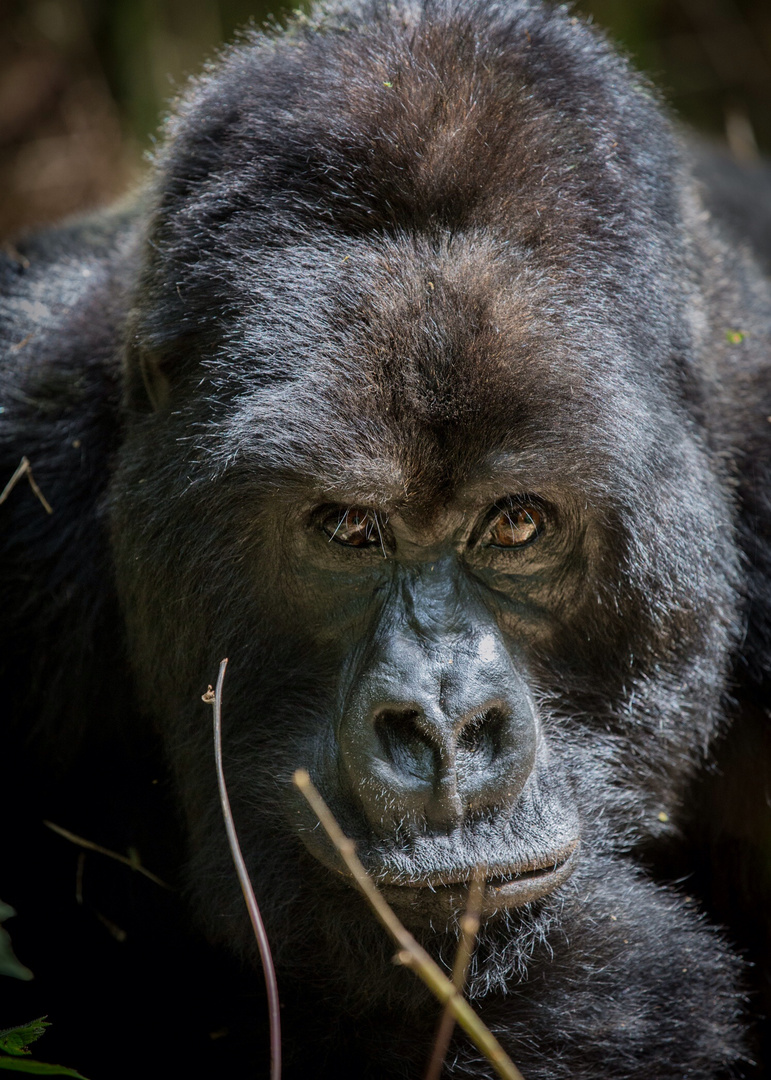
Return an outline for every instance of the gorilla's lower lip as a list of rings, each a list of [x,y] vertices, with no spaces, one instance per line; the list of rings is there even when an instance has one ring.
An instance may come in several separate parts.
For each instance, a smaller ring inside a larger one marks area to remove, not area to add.
[[[481,915],[486,918],[498,912],[523,906],[550,893],[571,875],[577,863],[579,842],[577,838],[558,852],[524,865],[520,864],[501,870],[497,868],[486,879]],[[467,902],[469,884],[474,871],[460,875],[449,875],[440,880],[411,881],[406,883],[384,878],[379,879],[378,885],[386,900],[398,910],[418,916],[444,915],[463,911]]]

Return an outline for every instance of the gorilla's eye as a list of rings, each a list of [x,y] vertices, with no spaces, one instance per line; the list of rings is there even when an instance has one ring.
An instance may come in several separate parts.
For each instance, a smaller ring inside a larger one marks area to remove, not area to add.
[[[496,505],[495,512],[489,521],[485,541],[492,546],[504,548],[516,548],[521,547],[535,540],[542,532],[544,520],[543,512],[531,504],[514,502],[506,506]]]
[[[353,547],[379,546],[385,551],[381,526],[377,511],[369,508],[353,507],[340,507],[325,516],[322,522],[322,528],[331,541]]]

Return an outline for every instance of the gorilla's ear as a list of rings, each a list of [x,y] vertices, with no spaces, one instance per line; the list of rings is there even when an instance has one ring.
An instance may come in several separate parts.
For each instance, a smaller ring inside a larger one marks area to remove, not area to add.
[[[171,394],[171,382],[168,372],[168,358],[157,352],[137,342],[129,345],[126,358],[126,383],[128,404],[132,408],[142,412],[154,411],[159,412],[166,408]]]

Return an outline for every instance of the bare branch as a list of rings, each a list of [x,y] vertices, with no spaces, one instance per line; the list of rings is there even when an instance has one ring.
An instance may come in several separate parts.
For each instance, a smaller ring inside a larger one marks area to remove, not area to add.
[[[23,456],[19,465],[10,479],[0,494],[0,504],[2,504],[8,497],[21,478],[26,475],[33,492],[39,500],[48,514],[53,514],[53,509],[43,494],[36,482],[33,476],[29,459],[25,456]]]
[[[231,852],[260,953],[268,998],[270,1028],[271,1080],[281,1080],[281,1041],[280,1008],[276,975],[268,938],[243,857],[234,824],[225,781],[222,759],[221,729],[222,688],[228,661],[226,657],[221,663],[212,701],[211,686],[202,699],[213,704],[213,715],[215,758],[221,805]]]
[[[504,1080],[523,1080],[522,1075],[489,1030],[441,969],[402,924],[382,896],[355,853],[353,841],[346,837],[305,770],[295,771],[293,781],[310,805],[378,919],[398,945],[397,960],[414,971],[429,988],[441,1003],[447,1007],[475,1045]]]
[[[486,868],[480,864],[475,870],[469,889],[466,910],[460,924],[461,933],[452,973],[452,982],[458,993],[462,993],[464,988],[479,929],[486,877]],[[446,1003],[438,1026],[433,1051],[426,1074],[425,1080],[439,1080],[443,1064],[445,1060],[455,1024],[455,1018]]]
[[[123,864],[140,873],[158,885],[167,889],[172,888],[167,883],[143,866],[139,860],[137,852],[133,848],[131,856],[125,856],[97,844],[77,835],[62,827],[45,819],[42,824],[77,846],[99,853]]]

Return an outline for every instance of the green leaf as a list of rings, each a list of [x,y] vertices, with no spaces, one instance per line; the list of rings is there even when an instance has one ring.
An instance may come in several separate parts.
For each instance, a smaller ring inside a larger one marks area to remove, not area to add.
[[[0,925],[0,974],[15,977],[27,981],[33,978],[33,974],[29,969],[19,962],[14,953],[8,933]],[[16,914],[14,909],[0,900],[0,923]]]
[[[45,1017],[40,1017],[28,1023],[0,1031],[0,1070],[13,1071],[38,1075],[56,1075],[73,1077],[79,1080],[86,1080],[80,1073],[66,1067],[37,1061],[29,1057],[28,1045],[40,1038],[50,1024]]]
[[[87,1080],[79,1072],[65,1067],[36,1061],[29,1058],[9,1057],[0,1057],[0,1070],[6,1070],[39,1075],[53,1075],[73,1077],[79,1080]]]
[[[0,1050],[12,1055],[19,1056],[28,1053],[27,1047],[41,1037],[50,1025],[43,1016],[28,1023],[0,1031]]]

